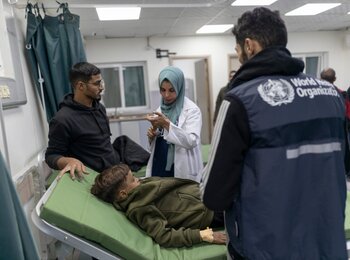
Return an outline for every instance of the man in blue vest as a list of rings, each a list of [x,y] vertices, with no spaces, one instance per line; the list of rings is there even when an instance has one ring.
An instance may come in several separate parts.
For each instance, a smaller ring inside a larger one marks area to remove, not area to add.
[[[287,48],[287,32],[285,24],[278,12],[262,7],[244,13],[239,19],[233,30],[236,41],[236,51],[242,65],[231,82],[230,88],[220,109],[214,131],[211,154],[202,179],[203,200],[205,205],[212,210],[225,211],[225,225],[229,237],[228,250],[231,257],[235,259],[305,259],[309,260],[330,259],[347,259],[344,225],[344,215],[346,196],[345,164],[350,160],[344,156],[348,145],[345,140],[345,115],[343,99],[331,83],[303,74],[304,65],[302,61],[292,57]]]

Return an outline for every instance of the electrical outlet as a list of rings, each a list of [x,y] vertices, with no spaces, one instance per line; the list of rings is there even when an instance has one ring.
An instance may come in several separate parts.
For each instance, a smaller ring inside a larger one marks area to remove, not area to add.
[[[5,99],[9,99],[11,97],[11,93],[9,87],[6,85],[0,85],[0,98]]]

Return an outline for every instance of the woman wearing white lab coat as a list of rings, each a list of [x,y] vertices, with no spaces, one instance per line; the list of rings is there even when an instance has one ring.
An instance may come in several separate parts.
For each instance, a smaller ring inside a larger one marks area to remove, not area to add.
[[[168,66],[160,72],[159,79],[160,93],[162,97],[161,101],[161,105],[154,114],[147,116],[147,120],[152,124],[147,133],[150,143],[150,150],[151,154],[148,163],[146,171],[146,176],[176,177],[190,179],[199,182],[201,178],[201,173],[203,166],[200,145],[201,138],[200,138],[202,123],[201,111],[198,106],[189,99],[184,96],[185,87],[184,86],[184,77],[182,71],[176,67]]]

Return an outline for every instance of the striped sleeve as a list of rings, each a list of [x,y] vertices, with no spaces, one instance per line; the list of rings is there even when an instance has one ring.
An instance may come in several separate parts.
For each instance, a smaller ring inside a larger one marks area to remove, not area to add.
[[[210,209],[220,211],[228,209],[232,203],[239,190],[241,173],[245,155],[248,149],[250,137],[250,133],[247,114],[243,105],[238,98],[230,96],[225,99],[221,105],[215,126],[212,141],[212,145],[207,165],[203,171],[203,175],[201,183],[201,190],[203,194],[203,203]]]

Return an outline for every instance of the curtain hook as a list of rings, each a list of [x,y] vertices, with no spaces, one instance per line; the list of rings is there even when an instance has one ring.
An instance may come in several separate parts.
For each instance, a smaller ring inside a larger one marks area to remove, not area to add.
[[[61,9],[62,4],[58,1],[56,0],[56,3],[59,5],[56,11],[57,12],[59,12],[60,7]]]
[[[42,1],[41,6],[43,11],[45,16],[46,16],[46,10]]]
[[[28,12],[31,12],[31,4],[30,6],[29,2],[28,0],[25,8],[25,20],[27,17]]]
[[[39,4],[37,3],[35,3],[33,7],[36,17],[37,16],[42,15],[40,13]]]

